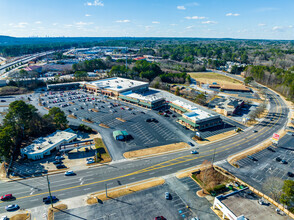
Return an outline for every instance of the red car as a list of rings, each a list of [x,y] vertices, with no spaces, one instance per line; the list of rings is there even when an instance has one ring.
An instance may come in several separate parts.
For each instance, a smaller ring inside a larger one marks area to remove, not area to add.
[[[162,216],[158,216],[153,219],[155,220],[165,220],[167,219]]]
[[[124,108],[122,106],[120,109],[124,110]]]
[[[3,196],[2,195],[0,199],[3,201],[12,199],[13,198],[12,194],[7,194]]]

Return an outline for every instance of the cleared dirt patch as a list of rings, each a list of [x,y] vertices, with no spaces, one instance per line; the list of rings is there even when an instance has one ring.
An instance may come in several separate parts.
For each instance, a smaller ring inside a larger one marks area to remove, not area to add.
[[[198,81],[205,84],[211,84],[215,82],[216,82],[219,84],[238,84],[242,85],[243,83],[235,79],[225,76],[224,75],[212,72],[200,72],[198,73],[188,73],[191,77],[197,81]]]
[[[102,123],[101,123],[98,125],[105,128],[109,128],[110,127]]]
[[[83,122],[92,123],[94,122],[84,119],[82,119]]]
[[[192,139],[196,141],[198,142],[196,143],[203,144],[204,144],[219,140],[235,134],[237,133],[233,130],[231,131],[225,132],[220,134],[209,137],[202,140],[197,140],[197,139],[193,137]]]
[[[122,155],[126,158],[133,158],[150,156],[162,153],[187,149],[191,148],[190,147],[187,143],[183,142],[178,142],[180,143],[177,143],[166,145],[156,147],[145,149],[138,150],[127,152],[126,152]]]
[[[17,214],[11,217],[10,220],[25,220],[30,219],[30,213],[26,213],[28,214]]]
[[[59,205],[54,205],[53,209],[51,206],[48,210],[48,218],[46,219],[50,220],[54,220],[54,213],[64,210],[65,210],[69,207],[65,204],[57,204]]]
[[[143,190],[157,186],[165,183],[165,180],[162,178],[153,178],[147,181],[143,181],[132,184],[128,184],[127,187],[125,186],[118,187],[110,190],[108,190],[107,195],[108,193],[108,197],[107,198],[104,190],[104,192],[94,193],[89,196],[91,197],[87,199],[87,204],[93,204],[110,199],[115,198],[126,195]]]
[[[75,119],[77,119],[77,117],[72,115],[68,115],[67,117]]]
[[[118,120],[122,122],[126,122],[127,121],[121,118],[115,118]]]

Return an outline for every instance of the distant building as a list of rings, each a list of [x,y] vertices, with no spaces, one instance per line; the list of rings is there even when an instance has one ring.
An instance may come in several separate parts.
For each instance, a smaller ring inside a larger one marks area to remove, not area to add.
[[[251,92],[251,89],[243,85],[240,85],[226,84],[221,85],[217,84],[212,84],[208,86],[210,87],[208,88],[215,89],[219,89],[221,91],[228,91],[245,92]]]
[[[63,144],[72,142],[72,141],[76,140],[77,136],[70,128],[63,131],[59,130],[46,137],[41,137],[37,139],[30,145],[21,149],[21,155],[26,158],[29,159],[35,160],[44,158],[44,156],[49,155]]]
[[[217,126],[223,124],[222,120],[219,115],[214,115],[202,110],[195,106],[192,106],[181,101],[177,100],[176,100],[169,103],[171,110],[175,111],[180,114],[182,114],[182,116],[178,118],[177,122],[183,125],[193,131],[198,131]]]
[[[63,90],[67,90],[80,89],[82,85],[83,87],[84,82],[73,82],[69,83],[65,83],[53,84],[48,84],[47,87],[48,90],[56,90],[58,91]]]
[[[136,57],[138,58],[133,58],[134,61],[145,60],[146,60],[146,57]]]
[[[267,219],[275,220],[279,220],[286,219],[285,216],[280,215],[276,213],[274,209],[268,205],[262,204],[262,202],[258,196],[252,192],[246,187],[246,188],[236,191],[226,195],[220,195],[215,197],[213,205],[213,210],[219,214],[221,219],[238,220],[269,220]]]
[[[231,98],[228,99],[223,102],[219,102],[221,103],[216,104],[215,108],[216,112],[220,113],[226,116],[233,115],[240,109],[243,107],[244,103],[244,101],[239,99]]]

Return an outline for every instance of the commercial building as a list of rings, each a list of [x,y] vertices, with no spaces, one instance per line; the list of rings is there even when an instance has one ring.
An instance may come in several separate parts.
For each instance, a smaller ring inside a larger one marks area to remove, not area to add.
[[[83,86],[90,92],[99,93],[127,102],[138,105],[139,106],[148,108],[153,109],[159,108],[165,104],[165,99],[159,95],[157,91],[149,89],[149,83],[147,82],[138,81],[119,77],[113,77],[115,78],[110,78],[96,81],[87,83]]]
[[[247,187],[241,190],[235,191],[226,195],[222,195],[215,197],[213,206],[213,210],[220,211],[222,219],[237,220],[244,220],[248,219],[253,220],[274,220],[285,219],[285,217],[280,215],[275,212],[275,210],[268,205],[263,204],[262,200],[258,196],[252,193]]]
[[[76,140],[77,136],[70,128],[63,131],[59,130],[46,137],[41,137],[37,139],[30,145],[26,147],[21,149],[21,155],[29,159],[35,160],[40,159],[45,157],[43,156],[49,155],[54,151],[59,148],[62,144],[69,143]]]
[[[112,78],[109,78],[91,82],[86,82],[85,87],[87,90],[92,92],[104,94],[113,97],[118,97],[121,93],[129,91],[137,92],[144,91],[148,90],[149,84],[148,82],[143,82],[124,78],[116,77]]]
[[[190,105],[178,100],[176,100],[169,103],[170,107],[170,109],[182,115],[182,116],[178,118],[178,122],[191,130],[196,131],[198,131],[217,126],[223,124],[222,120],[219,115],[214,115],[202,110],[195,106]]]
[[[228,98],[230,99],[227,99],[223,102],[216,104],[215,108],[216,112],[220,113],[226,116],[234,115],[234,114],[244,106],[244,101],[239,99],[232,98]]]
[[[48,84],[47,87],[48,90],[69,90],[82,88],[80,87],[85,83],[83,82],[72,82],[70,83],[51,84]]]
[[[251,92],[251,89],[243,85],[240,85],[226,84],[221,85],[217,84],[212,84],[208,86],[210,87],[208,88],[215,89],[219,89],[219,91],[227,91],[244,92]]]

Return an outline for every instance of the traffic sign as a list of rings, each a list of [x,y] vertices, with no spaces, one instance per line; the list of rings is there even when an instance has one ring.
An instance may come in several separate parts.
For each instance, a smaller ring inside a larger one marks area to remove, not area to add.
[[[280,137],[280,135],[276,133],[274,133],[272,139],[278,141]]]

